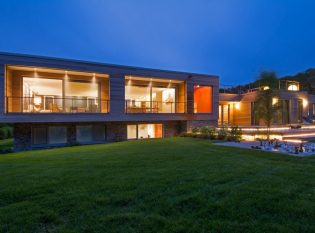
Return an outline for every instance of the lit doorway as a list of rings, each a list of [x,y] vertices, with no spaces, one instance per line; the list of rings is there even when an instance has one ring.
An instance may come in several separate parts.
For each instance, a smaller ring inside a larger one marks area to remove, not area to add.
[[[221,125],[229,125],[230,123],[230,104],[220,104],[219,107],[219,120],[218,124]]]

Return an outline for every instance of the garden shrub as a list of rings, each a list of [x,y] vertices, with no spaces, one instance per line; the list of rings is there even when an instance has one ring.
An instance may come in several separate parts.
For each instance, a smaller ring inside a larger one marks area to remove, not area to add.
[[[12,138],[13,136],[13,127],[9,126],[6,126],[1,128],[7,131],[7,138]]]
[[[218,139],[221,140],[226,140],[228,135],[229,135],[229,134],[228,130],[226,126],[223,126],[219,129],[218,134]]]
[[[236,126],[232,126],[230,131],[229,133],[228,140],[231,141],[240,141],[242,138],[242,129],[240,127]]]
[[[201,129],[198,127],[196,127],[192,129],[192,133],[197,134],[195,133],[200,133]]]
[[[4,128],[0,128],[0,140],[7,139],[8,137],[8,131]]]
[[[208,126],[205,126],[200,129],[201,134],[207,135],[208,136],[207,138],[211,139],[215,139],[216,133],[216,129],[214,128],[212,128]]]

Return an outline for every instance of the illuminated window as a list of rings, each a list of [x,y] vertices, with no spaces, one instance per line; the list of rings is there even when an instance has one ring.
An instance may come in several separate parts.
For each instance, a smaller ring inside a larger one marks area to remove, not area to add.
[[[127,139],[137,139],[137,125],[128,125],[127,128]]]
[[[127,128],[127,138],[130,139],[141,139],[158,138],[162,138],[163,136],[163,125],[161,124],[139,124],[137,125],[128,125]]]
[[[298,86],[294,84],[290,85],[288,87],[289,92],[290,91],[298,91]]]
[[[210,86],[203,86],[195,85],[194,88],[194,113],[211,113],[212,111],[212,87]]]

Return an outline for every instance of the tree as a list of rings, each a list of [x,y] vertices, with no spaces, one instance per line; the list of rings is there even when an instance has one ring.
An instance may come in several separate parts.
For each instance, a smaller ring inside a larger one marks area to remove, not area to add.
[[[256,119],[261,120],[266,124],[267,128],[267,137],[269,140],[269,137],[270,127],[276,114],[279,109],[280,103],[279,105],[278,96],[278,90],[277,88],[278,80],[277,76],[275,72],[269,72],[265,71],[260,74],[260,75],[258,79],[259,82],[261,87],[255,100],[255,112],[254,112]]]

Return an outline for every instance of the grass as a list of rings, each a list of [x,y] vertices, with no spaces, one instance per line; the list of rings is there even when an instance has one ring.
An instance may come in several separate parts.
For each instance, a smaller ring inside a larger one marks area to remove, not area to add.
[[[0,232],[124,232],[175,232],[179,233],[196,232],[315,232],[315,157],[298,158],[265,152],[217,146],[206,140],[187,138],[174,138],[161,140],[133,141],[103,145],[84,146],[0,155]]]

